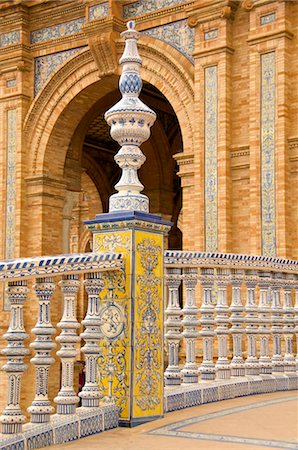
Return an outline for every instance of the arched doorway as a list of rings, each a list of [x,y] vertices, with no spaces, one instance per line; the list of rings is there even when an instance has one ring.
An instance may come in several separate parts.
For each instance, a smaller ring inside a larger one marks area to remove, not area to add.
[[[117,167],[112,158],[118,146],[110,139],[107,125],[103,120],[103,113],[119,99],[118,76],[111,74],[98,78],[98,69],[89,50],[84,50],[74,57],[56,72],[32,104],[25,122],[25,133],[28,153],[27,208],[24,214],[28,246],[24,253],[29,255],[51,253],[62,253],[62,233],[63,213],[66,191],[81,192],[81,173],[83,169],[95,186],[99,194],[103,211],[107,210],[108,198],[118,177]],[[159,213],[176,224],[181,206],[181,193],[176,164],[171,155],[186,150],[193,151],[191,116],[192,118],[193,96],[192,85],[193,67],[189,62],[189,72],[179,70],[179,61],[175,71],[172,65],[178,61],[175,49],[169,47],[169,52],[165,55],[164,48],[159,49],[155,40],[155,48],[144,43],[140,45],[140,53],[143,59],[142,77],[145,83],[143,93],[144,101],[159,114],[150,139],[142,148],[148,160],[140,171],[140,178],[151,201],[151,212]],[[181,244],[181,233],[175,225],[168,243],[171,248],[179,248]],[[41,216],[41,221],[35,221],[36,216]],[[183,128],[178,126],[183,122]]]
[[[120,177],[120,170],[114,160],[115,155],[119,148],[118,144],[110,137],[109,127],[104,119],[104,105],[110,103],[110,106],[118,100],[119,94],[118,90],[113,90],[91,108],[83,119],[75,131],[66,156],[64,176],[67,181],[67,192],[66,199],[76,199],[73,203],[72,222],[69,226],[69,249],[73,251],[84,251],[86,244],[82,236],[86,233],[78,223],[78,219],[87,220],[94,218],[95,214],[108,211],[108,203],[110,195],[114,192],[114,186]],[[139,173],[141,181],[145,187],[144,192],[150,199],[150,211],[157,214],[161,214],[163,218],[173,222],[173,226],[168,239],[168,247],[178,249],[182,246],[181,231],[177,226],[177,221],[181,208],[181,184],[177,172],[177,164],[172,156],[182,150],[182,139],[178,121],[173,109],[163,94],[150,84],[145,82],[141,96],[142,100],[157,113],[157,119],[151,130],[151,137],[142,147],[147,159]],[[81,134],[86,134],[83,140]]]

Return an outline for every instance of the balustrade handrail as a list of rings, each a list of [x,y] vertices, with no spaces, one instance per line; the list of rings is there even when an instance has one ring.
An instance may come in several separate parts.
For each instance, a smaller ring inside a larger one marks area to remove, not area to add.
[[[252,255],[242,254],[223,253],[211,252],[176,251],[167,250],[164,254],[164,261],[166,266],[171,267],[196,267],[213,268],[227,266],[239,269],[266,270],[275,271],[273,272],[280,271],[287,273],[298,273],[298,260],[294,260],[282,258]]]
[[[100,253],[87,253],[65,254],[27,258],[20,258],[4,260],[0,260],[0,281],[5,281],[22,279],[26,279],[34,277],[39,277],[61,275],[66,275],[74,273],[85,273],[109,270],[115,270],[123,267],[123,255],[119,253],[104,252]]]

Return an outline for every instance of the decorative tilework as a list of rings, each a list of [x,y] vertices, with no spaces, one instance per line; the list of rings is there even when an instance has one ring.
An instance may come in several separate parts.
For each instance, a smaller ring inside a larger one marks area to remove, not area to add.
[[[0,261],[0,281],[8,281],[12,280],[53,275],[70,274],[76,272],[83,273],[93,271],[104,271],[114,269],[121,269],[123,264],[121,253],[105,253],[103,252],[99,254],[91,253],[65,254],[52,256],[47,256],[32,258],[22,258],[11,260]]]
[[[134,373],[134,392],[133,409],[134,417],[141,417],[150,415],[154,416],[163,414],[163,393],[162,389],[164,372],[163,361],[163,329],[164,325],[163,318],[162,286],[163,268],[163,260],[161,252],[163,247],[163,235],[140,231],[136,231],[135,235],[136,251],[136,273],[139,274],[136,278],[135,295],[136,302],[134,322],[134,350],[135,354]]]
[[[177,4],[183,3],[187,0],[140,0],[128,4],[123,6],[123,18],[125,19],[152,12],[159,9],[176,5]]]
[[[85,22],[85,18],[79,18],[74,20],[52,26],[32,31],[30,34],[30,42],[33,44],[61,37],[75,34],[80,32],[82,27]]]
[[[55,445],[68,442],[113,428],[117,427],[119,418],[118,410],[114,403],[106,403],[97,408],[77,408],[75,414],[67,415],[55,414],[51,416],[51,422],[43,424],[36,424],[28,423],[24,425],[22,433],[11,435],[7,435],[1,434],[0,445],[0,450],[31,450],[51,445]]]
[[[156,27],[143,31],[143,34],[164,41],[174,47],[191,61],[193,62],[192,54],[194,49],[194,28],[189,27],[186,20],[182,20],[174,22],[168,24]]]
[[[17,109],[7,110],[7,141],[6,164],[6,171],[7,175],[6,182],[6,202],[5,241],[5,258],[9,259],[14,257],[15,217],[16,186],[16,161],[17,117]]]
[[[20,40],[20,31],[11,31],[11,32],[0,34],[0,47],[4,47],[6,46],[15,44],[19,42]]]
[[[79,47],[71,49],[51,54],[38,57],[34,59],[34,95],[37,95],[53,72],[68,59],[77,53],[85,47]]]
[[[204,117],[205,155],[205,245],[206,251],[216,251],[218,244],[218,226],[217,222],[218,218],[218,205],[217,192],[218,188],[217,171],[217,153],[218,131],[218,70],[217,66],[213,66],[205,68],[205,113]]]
[[[167,250],[164,255],[165,259],[165,265],[170,266],[185,264],[186,266],[209,267],[229,267],[247,269],[253,269],[266,270],[264,269],[292,272],[296,273],[298,270],[298,260],[292,260],[274,257],[270,257],[251,255],[237,254],[227,253],[207,252],[175,251]]]
[[[213,29],[215,30],[209,30],[211,31],[204,32],[204,39],[205,41],[214,39],[218,37],[218,29]]]
[[[261,25],[265,25],[273,22],[276,20],[276,13],[274,12],[269,14],[268,14],[260,17],[260,23]]]
[[[107,16],[109,11],[109,6],[108,2],[107,2],[96,5],[95,5],[88,8],[88,20],[91,21],[97,19],[102,18]]]
[[[275,109],[275,52],[272,52],[261,55],[261,212],[262,234],[262,254],[266,256],[275,256],[276,252],[276,219],[275,190],[275,117],[276,113]]]
[[[15,78],[14,79],[10,79],[6,81],[6,86],[7,88],[14,87],[17,85],[17,82]]]

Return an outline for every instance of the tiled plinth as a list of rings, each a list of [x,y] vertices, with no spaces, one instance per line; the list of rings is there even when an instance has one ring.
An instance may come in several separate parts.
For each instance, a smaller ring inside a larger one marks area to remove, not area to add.
[[[286,374],[280,374],[232,378],[228,380],[223,380],[211,382],[205,382],[201,381],[197,384],[193,385],[189,384],[183,384],[179,387],[175,386],[165,388],[165,412],[173,411],[197,405],[249,395],[282,391],[294,390],[298,388],[298,373],[288,373]]]
[[[30,450],[57,444],[65,443],[113,428],[117,427],[119,416],[117,407],[113,404],[108,404],[95,408],[78,408],[75,415],[58,415],[56,414],[51,417],[51,422],[47,424],[25,424],[23,433],[12,435],[6,435],[0,434],[0,450]]]

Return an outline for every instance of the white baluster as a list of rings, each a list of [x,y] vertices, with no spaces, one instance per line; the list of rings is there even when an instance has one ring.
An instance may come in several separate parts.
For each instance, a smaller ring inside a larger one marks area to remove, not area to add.
[[[217,303],[215,308],[216,314],[215,322],[217,325],[215,332],[217,336],[218,342],[218,357],[217,361],[215,365],[218,379],[226,379],[230,378],[230,364],[228,358],[228,343],[229,327],[228,329],[229,321],[229,314],[228,316],[229,309],[227,301],[227,287],[230,281],[229,274],[230,276],[230,271],[226,269],[217,269],[217,276],[218,294]]]
[[[168,304],[165,312],[166,318],[165,327],[166,325],[166,332],[165,336],[168,344],[168,366],[164,374],[165,381],[165,385],[180,385],[182,376],[179,366],[179,343],[182,337],[181,330],[181,309],[179,303],[179,289],[181,282],[181,269],[173,268],[168,268],[166,276],[166,281],[168,288]]]
[[[101,333],[100,332],[100,323],[99,310],[100,304],[99,299],[99,295],[103,288],[104,284],[100,273],[88,273],[84,282],[86,291],[88,295],[88,305],[86,315],[82,323],[85,327],[85,331],[79,335],[84,340],[86,344],[80,349],[85,356],[86,363],[85,372],[85,384],[79,395],[82,399],[82,407],[98,407],[101,396],[100,390],[98,385],[97,376],[98,360],[100,352],[100,348],[99,346]]]
[[[233,345],[233,357],[230,365],[231,369],[231,376],[244,376],[245,372],[244,360],[243,359],[242,336],[244,332],[243,325],[244,319],[243,315],[244,307],[242,303],[241,296],[241,285],[243,281],[243,270],[232,269],[231,272],[232,294],[232,300],[230,308],[231,315],[230,318],[230,322],[232,325],[230,332],[232,333]]]
[[[56,353],[61,359],[62,367],[61,388],[57,396],[54,400],[57,405],[57,414],[74,414],[75,412],[76,405],[79,401],[79,398],[74,390],[74,366],[75,358],[78,353],[76,347],[80,339],[76,332],[80,325],[77,321],[76,316],[76,296],[80,283],[77,275],[65,275],[60,283],[63,296],[63,313],[62,320],[58,323],[58,327],[62,329],[61,333],[56,339],[61,345],[61,349]]]
[[[294,276],[290,274],[286,274],[286,281],[284,287],[284,304],[283,308],[284,316],[284,324],[283,331],[285,342],[285,349],[284,360],[283,358],[285,372],[296,372],[296,365],[295,358],[293,352],[293,337],[295,329],[295,313],[292,300],[292,291],[294,279]]]
[[[197,329],[199,322],[197,317],[198,309],[195,302],[195,289],[198,278],[198,272],[197,268],[185,268],[183,271],[183,277],[186,293],[186,301],[182,312],[184,316],[182,322],[184,329],[182,335],[184,336],[186,344],[186,362],[182,370],[183,380],[184,383],[198,383],[198,367],[196,361],[196,353],[195,349],[196,345],[196,340],[198,336],[198,331]]]
[[[284,372],[284,365],[282,355],[281,347],[283,328],[283,309],[281,303],[280,293],[283,274],[279,273],[273,273],[272,298],[272,303],[271,310],[272,314],[271,318],[272,326],[273,345],[272,368],[272,372]]]
[[[31,415],[31,421],[34,423],[45,423],[50,421],[50,415],[54,410],[48,397],[49,369],[50,365],[54,362],[54,358],[50,354],[51,350],[57,346],[52,340],[51,336],[55,333],[55,329],[52,327],[50,319],[50,301],[55,288],[52,276],[45,278],[38,278],[34,287],[38,298],[38,320],[32,331],[36,336],[35,341],[29,346],[37,352],[30,361],[35,367],[36,392],[35,397],[31,405],[27,410]]]
[[[203,353],[203,360],[199,370],[202,380],[215,380],[215,366],[213,360],[213,353],[214,323],[214,306],[212,296],[212,290],[214,283],[214,269],[204,268],[201,271],[200,279],[203,291],[203,296],[200,310],[201,316],[200,323],[203,329],[198,333],[202,337]]]
[[[298,275],[296,275],[296,279],[294,284],[295,298],[295,304],[294,308],[295,314],[295,325],[296,343],[296,371],[298,371]]]
[[[0,419],[2,433],[7,434],[13,434],[22,432],[22,425],[26,419],[22,412],[20,407],[21,381],[22,375],[27,367],[23,362],[24,356],[28,354],[29,350],[24,346],[24,342],[28,337],[24,329],[23,316],[23,305],[27,297],[28,290],[26,281],[8,282],[7,294],[10,305],[10,325],[3,337],[7,340],[8,346],[1,353],[7,356],[8,361],[2,368],[8,375],[7,404]]]
[[[256,300],[255,290],[258,282],[257,272],[253,271],[245,271],[245,281],[247,289],[246,305],[245,308],[246,316],[245,320],[246,324],[247,346],[247,358],[245,362],[245,375],[259,375],[260,371],[260,367],[259,362],[257,355],[257,347],[258,325],[259,321],[258,314],[258,306]]]
[[[271,280],[269,272],[261,272],[259,276],[260,297],[259,308],[259,317],[260,353],[259,363],[260,365],[260,374],[272,374],[272,364],[269,351],[269,343],[271,332],[270,327],[271,319],[270,296],[269,284]]]

